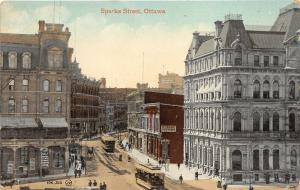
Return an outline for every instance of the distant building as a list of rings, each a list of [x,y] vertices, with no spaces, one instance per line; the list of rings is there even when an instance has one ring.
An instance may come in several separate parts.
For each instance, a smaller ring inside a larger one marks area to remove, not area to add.
[[[186,165],[199,168],[201,173],[213,176],[218,176],[229,183],[281,182],[298,181],[300,176],[300,119],[299,115],[300,81],[300,10],[298,6],[292,5],[281,10],[279,15],[270,31],[251,31],[245,29],[241,15],[227,15],[224,21],[215,21],[215,36],[207,36],[194,32],[192,42],[187,54],[185,64],[185,118],[184,141],[184,158]]]
[[[101,130],[100,116],[102,108],[100,104],[99,94],[102,87],[105,87],[105,79],[97,80],[90,78],[82,74],[79,65],[76,60],[71,63],[72,72],[71,93],[71,137],[89,137],[98,134]]]
[[[99,117],[101,122],[100,123],[102,127],[103,131],[109,132],[126,130],[127,128],[127,104],[126,99],[127,95],[136,90],[137,89],[131,88],[101,88],[101,89],[99,93],[99,98],[101,109]]]
[[[129,124],[129,142],[133,147],[154,158],[157,160],[164,160],[171,163],[183,163],[183,95],[180,95],[147,91],[142,91],[135,97],[143,97],[134,101],[130,101],[129,106],[130,113],[128,118]],[[134,97],[130,96],[129,100]],[[133,114],[135,111],[137,114]]]
[[[168,71],[166,75],[160,74],[159,75],[159,83],[158,81],[159,87],[157,88],[172,89],[174,93],[179,94],[183,94],[183,83],[184,85],[183,77],[182,77],[175,73],[170,73]]]
[[[22,178],[46,175],[49,174],[60,174],[68,172],[69,168],[69,149],[70,137],[69,133],[70,111],[70,97],[71,77],[69,67],[73,50],[69,46],[68,42],[71,34],[67,28],[63,29],[64,24],[52,24],[39,21],[39,30],[37,34],[8,34],[0,33],[0,145],[0,180]]]

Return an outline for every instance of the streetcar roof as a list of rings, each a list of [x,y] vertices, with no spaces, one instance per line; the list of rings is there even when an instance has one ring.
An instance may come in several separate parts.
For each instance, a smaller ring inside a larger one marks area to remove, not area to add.
[[[143,171],[147,173],[158,174],[162,175],[164,174],[160,171],[160,167],[155,166],[151,165],[140,164],[136,164],[136,169],[139,170]]]

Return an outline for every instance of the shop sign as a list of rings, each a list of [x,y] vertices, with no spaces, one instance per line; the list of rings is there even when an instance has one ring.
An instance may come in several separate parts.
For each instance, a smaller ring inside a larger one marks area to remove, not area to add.
[[[41,167],[46,168],[50,167],[49,166],[49,158],[48,149],[46,148],[42,149],[41,150]]]
[[[35,170],[35,158],[30,158],[30,162],[29,167],[30,170]]]
[[[14,162],[12,161],[8,161],[7,170],[7,174],[13,174]]]
[[[161,132],[176,132],[176,125],[161,125]]]

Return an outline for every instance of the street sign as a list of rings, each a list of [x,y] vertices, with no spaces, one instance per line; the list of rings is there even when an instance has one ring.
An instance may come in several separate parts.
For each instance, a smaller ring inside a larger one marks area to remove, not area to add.
[[[42,149],[41,150],[41,167],[46,168],[50,167],[49,166],[49,156],[48,149],[46,148]]]
[[[161,132],[176,132],[176,125],[161,125]]]

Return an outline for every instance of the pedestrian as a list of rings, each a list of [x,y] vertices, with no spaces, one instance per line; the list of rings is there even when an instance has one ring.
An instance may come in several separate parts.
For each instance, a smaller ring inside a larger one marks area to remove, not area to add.
[[[90,188],[92,185],[92,181],[90,179],[88,185]]]
[[[101,190],[103,190],[103,186],[101,182],[99,188]]]
[[[76,179],[77,177],[77,173],[78,173],[76,168],[74,168],[74,173]]]
[[[178,163],[178,171],[180,168],[180,163]]]
[[[195,180],[198,180],[198,175],[199,175],[197,170],[195,173]]]
[[[182,174],[179,176],[179,180],[181,184],[183,183],[183,179]]]
[[[96,180],[94,180],[93,185],[93,186],[97,186],[97,184]]]
[[[249,186],[249,190],[254,190],[253,186],[250,184]]]
[[[84,158],[81,163],[81,169],[84,170],[85,168],[85,163]]]
[[[150,164],[150,160],[148,158],[147,160],[148,164]]]
[[[159,159],[159,166],[161,166],[161,159]]]
[[[105,181],[104,183],[103,181],[103,190],[106,190],[107,188]]]
[[[225,182],[223,185],[223,190],[227,190],[227,184]]]
[[[78,161],[77,165],[76,170],[80,179],[81,176],[81,164],[79,160]],[[75,176],[75,178],[76,178],[76,177]]]

